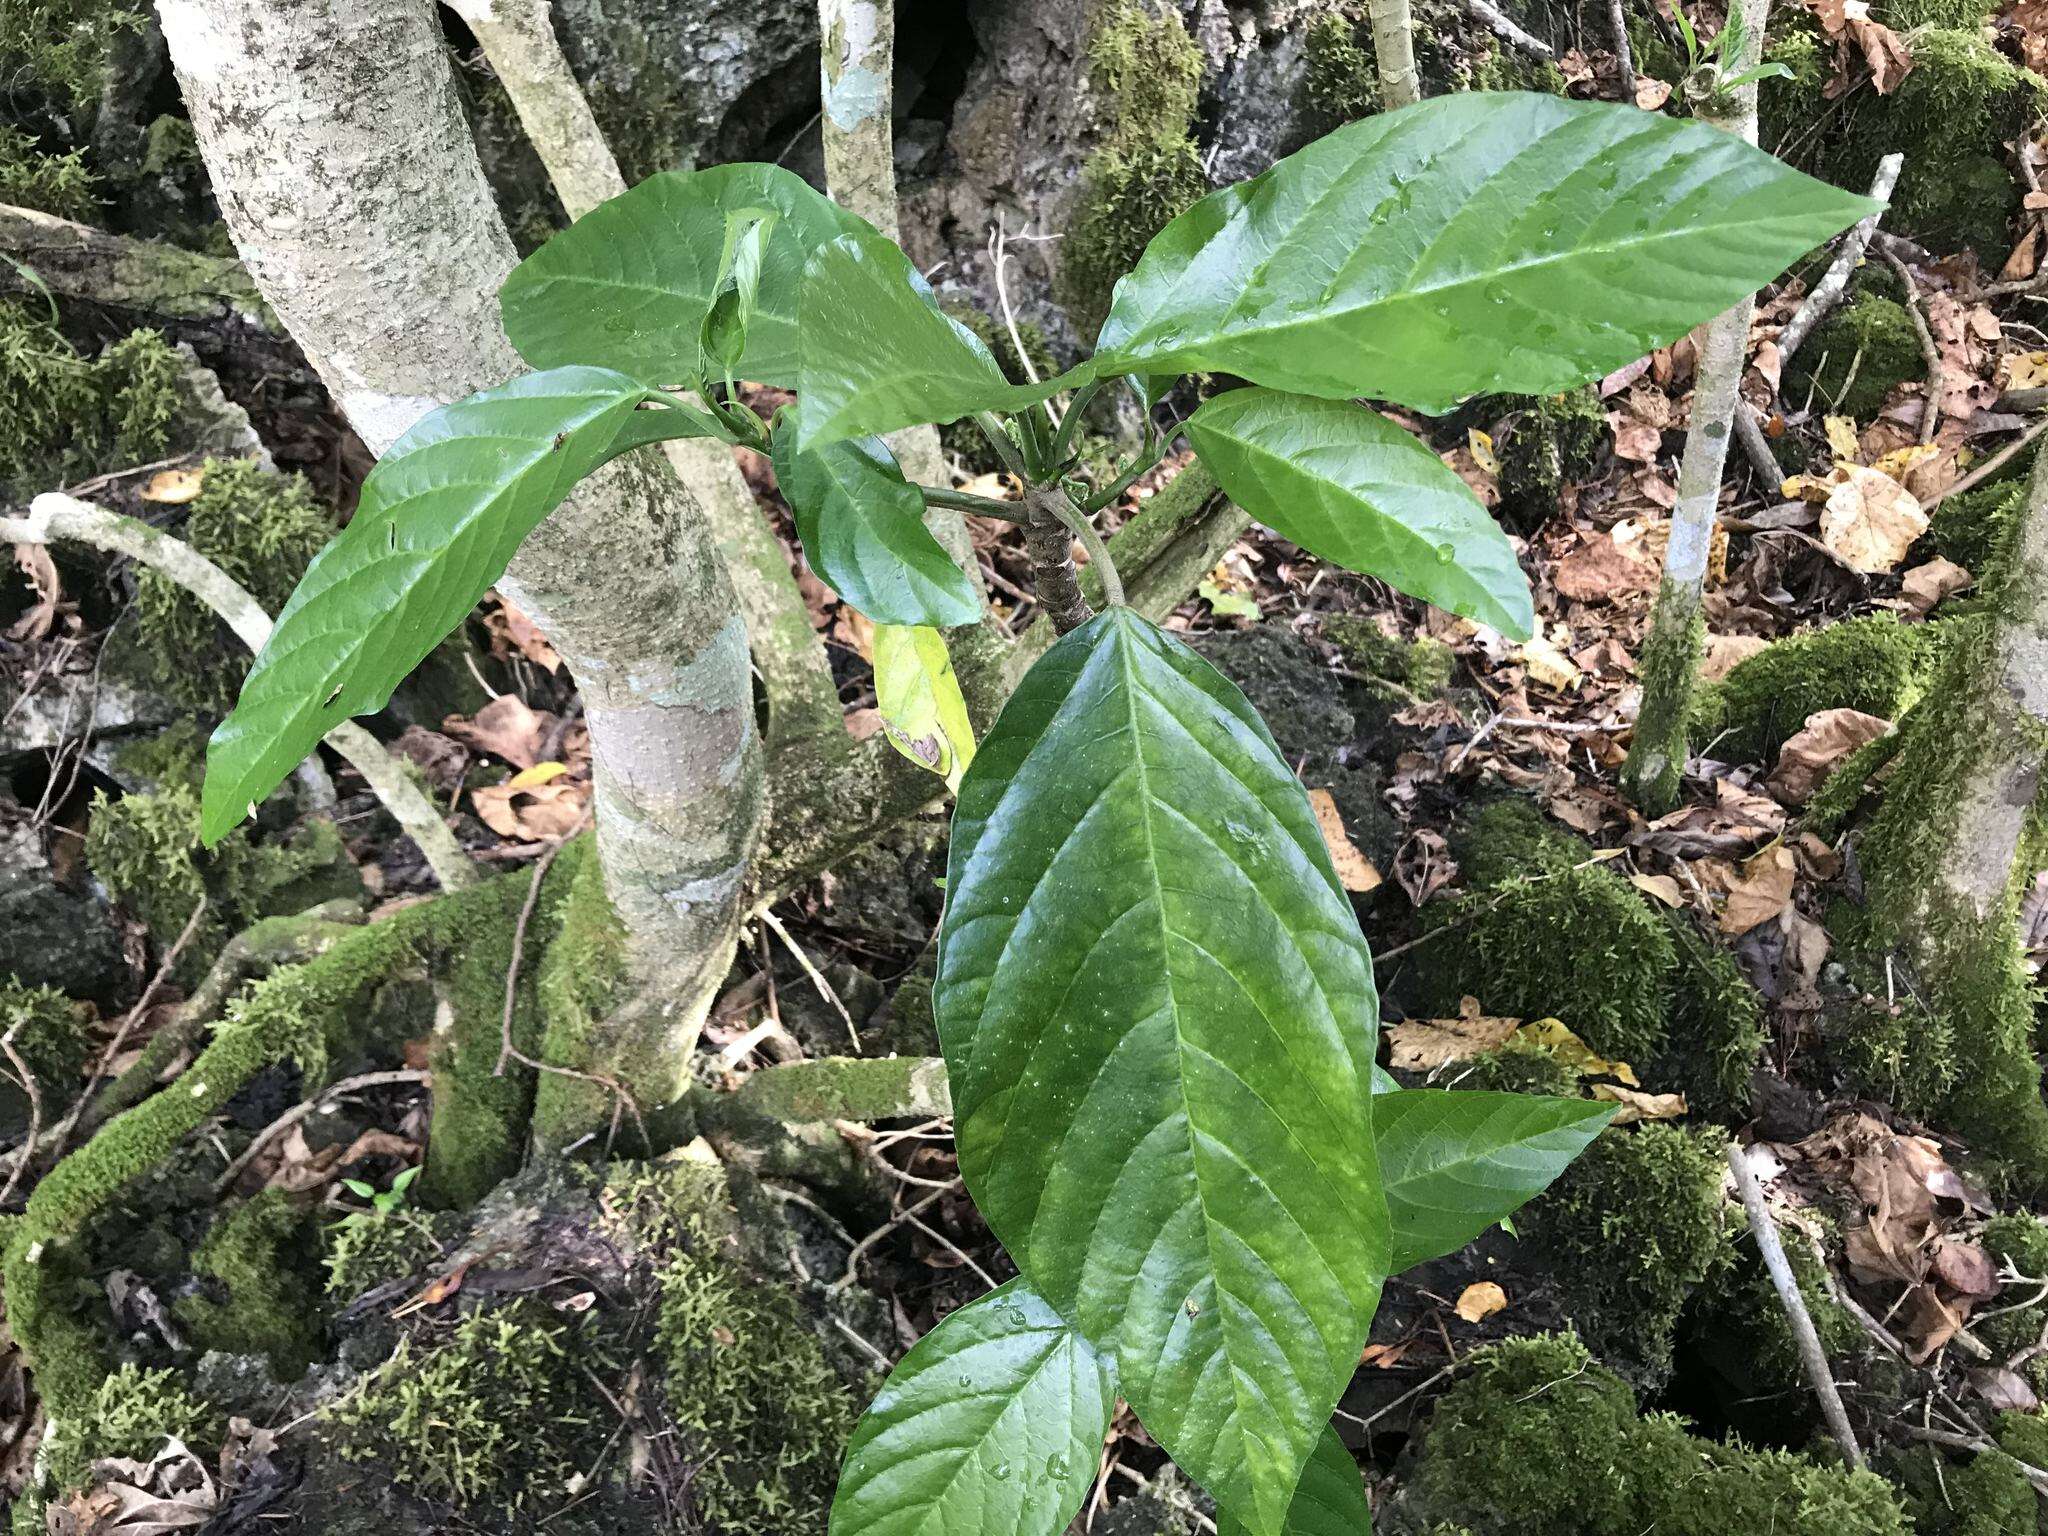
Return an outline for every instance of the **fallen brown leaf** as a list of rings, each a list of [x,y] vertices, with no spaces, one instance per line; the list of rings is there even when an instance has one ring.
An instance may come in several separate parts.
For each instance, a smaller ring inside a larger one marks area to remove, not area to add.
[[[1485,1281],[1469,1285],[1459,1295],[1454,1308],[1456,1315],[1466,1322],[1475,1324],[1506,1309],[1508,1301],[1505,1291],[1497,1282]]]
[[[1403,1021],[1387,1025],[1390,1066],[1409,1071],[1428,1071],[1454,1061],[1468,1059],[1500,1045],[1516,1032],[1522,1021],[1515,1018],[1482,1015],[1478,999],[1468,996],[1461,999],[1459,1018]]]
[[[1778,761],[1766,784],[1779,801],[1790,806],[1805,805],[1826,778],[1851,752],[1888,733],[1892,727],[1885,719],[1844,707],[1816,712],[1781,748]]]
[[[478,750],[488,753],[523,770],[537,763],[549,718],[535,711],[515,694],[504,694],[490,701],[472,717],[448,716],[443,720],[443,733]]]
[[[1850,470],[1846,479],[1830,491],[1820,521],[1820,542],[1852,569],[1867,575],[1894,570],[1914,542],[1927,530],[1929,520],[1916,498],[1891,476],[1873,468],[1860,467]]]
[[[1953,562],[1938,557],[1903,573],[1901,580],[1901,595],[1915,615],[1923,617],[1946,598],[1969,588],[1974,580],[1970,572]]]
[[[1610,1124],[1624,1124],[1652,1120],[1665,1120],[1683,1117],[1689,1109],[1682,1095],[1675,1093],[1651,1093],[1607,1083],[1596,1083],[1591,1086],[1592,1097],[1621,1105]]]
[[[1371,861],[1350,840],[1331,792],[1326,788],[1308,790],[1308,798],[1340,881],[1346,890],[1361,894],[1376,889],[1382,882],[1382,877]]]

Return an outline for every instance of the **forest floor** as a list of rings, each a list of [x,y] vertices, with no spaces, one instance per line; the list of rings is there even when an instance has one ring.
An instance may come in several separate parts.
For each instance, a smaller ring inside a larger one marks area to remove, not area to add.
[[[1392,1284],[1339,1420],[1388,1531],[1637,1531],[1653,1485],[1695,1490],[1667,1531],[2032,1532],[2048,1489],[2048,1184],[1956,1110],[1990,1048],[1918,999],[1909,973],[1856,947],[1857,835],[1883,791],[1882,754],[2022,495],[2048,382],[2041,150],[2029,127],[2001,144],[2017,214],[1993,251],[1885,238],[1790,365],[1778,343],[1828,263],[1824,251],[1761,300],[1744,391],[1784,472],[1732,462],[1708,587],[1707,697],[1678,809],[1647,818],[1618,789],[1689,405],[1693,350],[1683,341],[1568,397],[1478,400],[1443,420],[1412,420],[1513,533],[1536,593],[1537,637],[1520,646],[1250,531],[1168,621],[1252,697],[1309,793],[1375,956],[1386,1025],[1382,1061],[1408,1082],[1580,1093],[1619,1104],[1616,1129],[1513,1224]],[[364,1011],[359,1052],[315,1085],[273,1066],[117,1202],[57,1304],[95,1313],[87,1344],[122,1363],[68,1443],[47,1442],[38,1371],[0,1345],[0,1491],[49,1531],[819,1529],[841,1443],[879,1373],[941,1317],[1015,1273],[961,1187],[946,1119],[836,1125],[726,1168],[696,1136],[621,1122],[580,1160],[525,1169],[471,1210],[439,1209],[411,1184],[431,1137],[427,1072],[443,1017],[432,981],[396,973]],[[171,1093],[194,1050],[172,1033],[230,937],[260,918],[332,904],[376,924],[419,904],[433,880],[360,781],[332,762],[331,834],[308,833],[318,788],[212,856],[191,838],[192,773],[222,638],[122,564],[22,545],[1,582],[0,965],[50,985],[5,985],[0,1140],[18,1150],[143,1059]],[[764,1067],[840,1055],[932,1055],[931,942],[943,896],[944,824],[912,823],[751,923],[700,1046],[700,1083],[733,1094]],[[590,813],[590,751],[572,681],[527,618],[494,596],[379,723],[481,859],[531,888]],[[308,375],[222,367],[233,405],[141,452],[111,427],[65,466],[71,491],[167,526],[213,520],[273,605],[350,503],[369,461]],[[1763,1185],[1875,1482],[1843,1478],[1779,1299],[1766,1282],[1725,1164],[1732,1136]],[[1077,1528],[1113,1536],[1213,1528],[1213,1511],[1123,1414]],[[1851,5],[1813,9],[1831,71],[1866,95],[1899,89],[1915,45]],[[878,731],[865,620],[803,576],[855,732]],[[1028,623],[1030,570],[1013,524],[970,522],[998,614]],[[99,402],[145,400],[180,363],[97,350],[115,329],[95,320]],[[2012,63],[2038,63],[2048,28],[2023,2],[1986,34]],[[1595,48],[1556,61],[1578,95],[1618,94],[1614,55]],[[801,556],[767,462],[741,449],[742,468],[800,570]],[[224,463],[239,442],[306,478],[287,496]],[[2020,917],[2030,975],[2048,958],[2048,871]],[[0,1161],[0,1222],[35,1184],[12,1152]],[[491,999],[522,978],[511,952],[466,981]],[[1009,495],[987,464],[955,458],[958,485]],[[1109,516],[1112,525],[1179,467],[1169,461]]]

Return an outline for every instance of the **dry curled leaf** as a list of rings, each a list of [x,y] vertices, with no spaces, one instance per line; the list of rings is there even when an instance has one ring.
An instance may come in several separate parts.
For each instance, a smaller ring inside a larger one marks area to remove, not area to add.
[[[1722,934],[1735,937],[1779,916],[1790,906],[1796,874],[1796,856],[1781,842],[1774,842],[1737,866],[1718,859],[1702,859],[1696,867],[1704,879],[1724,892],[1724,899],[1716,917]]]
[[[1665,1120],[1684,1117],[1688,1107],[1682,1095],[1675,1093],[1652,1093],[1607,1083],[1596,1083],[1591,1086],[1592,1097],[1621,1105],[1610,1124],[1624,1124],[1649,1120]]]
[[[1778,761],[1766,785],[1784,805],[1803,805],[1826,778],[1851,752],[1891,731],[1891,724],[1887,720],[1846,707],[1815,712],[1781,747]]]
[[[203,487],[203,468],[175,468],[160,471],[151,476],[139,493],[142,500],[160,504],[178,505],[190,503],[198,497]]]
[[[1458,1317],[1469,1323],[1477,1323],[1506,1309],[1508,1304],[1506,1293],[1497,1282],[1485,1281],[1469,1285],[1460,1293],[1454,1309]]]
[[[1360,894],[1374,890],[1382,883],[1382,877],[1374,864],[1350,840],[1331,792],[1326,788],[1308,790],[1308,798],[1340,881],[1346,890]]]
[[[476,749],[495,756],[521,770],[536,764],[550,718],[532,710],[520,697],[508,693],[490,701],[472,717],[448,716],[443,720],[443,733]]]
[[[1901,596],[1915,615],[1923,617],[1946,598],[1970,587],[1974,583],[1971,573],[1953,562],[1938,557],[1905,572],[1901,578]]]
[[[1386,1026],[1390,1066],[1409,1071],[1428,1071],[1454,1061],[1464,1060],[1499,1046],[1515,1033],[1522,1022],[1516,1018],[1483,1015],[1478,999],[1468,996],[1461,999],[1459,1017],[1451,1019],[1406,1020]]]

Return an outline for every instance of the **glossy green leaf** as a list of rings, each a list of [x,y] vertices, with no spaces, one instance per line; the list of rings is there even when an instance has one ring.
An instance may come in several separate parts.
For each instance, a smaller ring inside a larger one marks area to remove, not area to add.
[[[521,355],[537,369],[582,364],[615,368],[660,383],[691,383],[714,368],[701,350],[704,323],[725,280],[729,215],[758,211],[776,215],[762,240],[754,299],[749,311],[736,376],[789,388],[798,380],[797,299],[801,271],[811,250],[844,234],[872,232],[872,226],[835,204],[790,172],[772,165],[741,163],[699,171],[660,173],[600,205],[519,264],[500,290],[505,331]]]
[[[1533,609],[1529,584],[1505,535],[1462,479],[1409,432],[1371,410],[1349,403],[1251,388],[1228,392],[1205,403],[1186,423],[1190,440],[1227,495],[1253,517],[1323,559],[1382,579],[1402,591],[1491,626],[1520,641],[1532,633]]]
[[[1305,1469],[1284,1523],[1284,1536],[1370,1536],[1371,1512],[1358,1465],[1333,1426],[1326,1426]],[[1248,1527],[1227,1509],[1218,1509],[1217,1536],[1246,1536]]]
[[[1363,1346],[1386,1268],[1388,1235],[1369,1128],[1377,1007],[1368,953],[1301,787],[1243,694],[1190,649],[1124,608],[1112,608],[1056,643],[1020,683],[964,779],[955,810],[934,1004],[951,1082],[962,1173],[991,1227],[1049,1303],[1119,1364],[1119,1386],[1156,1440],[1261,1536],[1277,1536],[1297,1481]]]
[[[877,707],[890,743],[906,757],[940,776],[955,790],[976,751],[971,722],[944,636],[936,628],[877,624],[874,633],[873,660]]]
[[[457,626],[497,579],[527,534],[588,474],[621,451],[663,437],[706,435],[707,419],[621,374],[604,369],[566,368],[528,375],[431,412],[391,447],[366,481],[350,525],[314,558],[248,673],[235,708],[211,738],[203,797],[202,835],[209,846],[230,831],[342,720],[381,709],[399,682]]]
[[[1116,1400],[1112,1367],[1020,1278],[948,1315],[899,1362],[854,1432],[832,1508],[829,1536],[1057,1536],[1077,1512],[1094,1478]]]
[[[772,454],[778,485],[792,509],[800,539],[812,567],[842,598],[871,619],[885,624],[951,626],[976,622],[981,610],[980,596],[973,583],[926,528],[922,493],[905,479],[893,454],[879,438],[829,443],[817,449],[798,449],[787,417],[773,437]]]
[[[1456,1250],[1545,1190],[1611,1119],[1618,1106],[1597,1101],[1492,1092],[1422,1089],[1381,1093],[1373,1101],[1375,1133],[1393,1235],[1393,1273]]]
[[[1778,275],[1791,262],[1877,207],[1867,199],[1822,184],[1714,127],[1623,107],[1534,93],[1452,93],[1343,127],[1249,180],[1210,195],[1165,227],[1118,289],[1094,361],[1106,372],[1218,370],[1300,394],[1388,399],[1435,413],[1478,391],[1554,393],[1615,369],[1676,338]]]
[[[924,423],[948,423],[980,410],[1014,411],[1043,400],[1091,375],[1088,364],[1037,385],[1010,385],[989,350],[972,331],[940,310],[928,285],[899,248],[877,234],[843,236],[814,252],[804,273],[799,307],[802,337],[798,442],[806,448],[849,437],[881,434]]]

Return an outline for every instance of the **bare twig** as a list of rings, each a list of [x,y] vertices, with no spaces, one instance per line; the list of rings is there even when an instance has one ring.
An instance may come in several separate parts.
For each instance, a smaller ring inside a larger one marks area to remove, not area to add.
[[[1904,262],[1888,249],[1881,254],[1900,281],[1906,296],[1906,304],[1927,365],[1926,395],[1918,439],[1923,445],[1932,441],[1939,422],[1944,391],[1944,369],[1940,353],[1925,318],[1916,283]]]
[[[24,1154],[16,1159],[4,1186],[0,1188],[0,1205],[4,1205],[12,1196],[31,1160],[28,1151],[34,1147],[40,1132],[42,1112],[42,1099],[37,1078],[17,1049],[14,1042],[19,1023],[0,1034],[0,1048],[21,1084],[28,1102],[29,1116],[23,1142]]]
[[[215,1181],[214,1193],[217,1197],[225,1193],[273,1140],[310,1115],[323,1104],[346,1093],[393,1085],[430,1083],[431,1073],[418,1069],[393,1069],[362,1074],[337,1081],[280,1115],[261,1130],[238,1157],[232,1160]]]
[[[1775,493],[1784,481],[1784,472],[1769,444],[1756,410],[1745,399],[1737,398],[1734,422],[1737,439],[1754,471],[1767,489],[1766,494]]]
[[[765,908],[760,915],[763,922],[782,942],[796,960],[821,997],[830,1004],[842,1020],[856,1053],[862,1050],[862,1045],[857,1029],[845,1004],[806,953],[771,910]]]
[[[1884,210],[1880,209],[1859,222],[1843,239],[1826,273],[1779,335],[1778,344],[1781,365],[1788,362],[1843,295],[1849,278],[1871,244]],[[1903,165],[1903,155],[1895,153],[1881,159],[1868,195],[1879,202],[1888,199]]]
[[[1755,1240],[1773,1285],[1790,1324],[1805,1372],[1818,1398],[1831,1433],[1851,1467],[1862,1468],[1865,1463],[1809,1313],[1756,1177],[1739,1142],[1730,1142],[1727,1159]]]
[[[857,1282],[859,1259],[890,1232],[919,1215],[949,1192],[964,1187],[959,1179],[955,1179],[945,1188],[937,1190],[894,1214],[890,1219],[863,1238],[850,1250],[843,1275],[827,1288],[833,1292],[843,1291]]]
[[[1982,1453],[1998,1452],[2011,1456],[1999,1446],[1987,1439],[1908,1424],[1903,1428],[1911,1438],[1950,1448]],[[2036,1493],[2048,1499],[2048,1471],[2011,1457]]]
[[[504,986],[501,1022],[501,1049],[493,1070],[493,1077],[502,1077],[510,1060],[517,1056],[513,1035],[518,982],[522,964],[526,936],[547,872],[562,850],[582,828],[580,822],[576,831],[554,843],[535,863],[528,891],[516,919]]]
[[[1923,509],[1929,511],[1946,499],[1973,488],[1994,474],[2048,429],[2048,415],[2044,415],[2011,443],[1944,490],[1923,502]]]
[[[1609,0],[1610,41],[1616,57],[1619,81],[1624,102],[1632,104],[1636,101],[1638,84],[1625,17],[1625,0]]]

